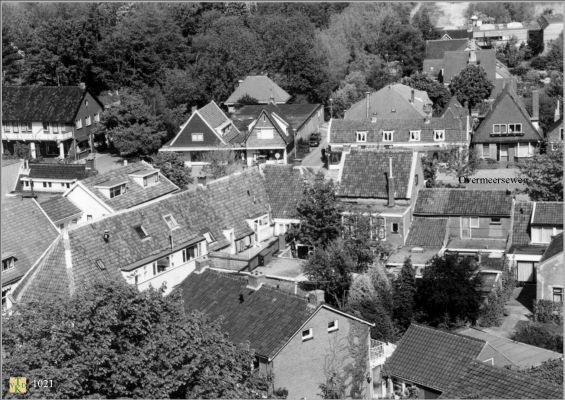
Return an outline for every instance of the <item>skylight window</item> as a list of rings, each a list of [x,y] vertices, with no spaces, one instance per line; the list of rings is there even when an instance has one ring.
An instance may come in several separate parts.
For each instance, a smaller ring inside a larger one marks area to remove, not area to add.
[[[171,214],[167,215],[166,215],[163,217],[169,228],[171,230],[178,228],[178,226],[179,226],[177,222]]]
[[[141,239],[144,239],[148,237],[149,235],[145,229],[142,225],[138,225],[134,227],[134,229]]]
[[[102,260],[98,259],[95,262],[95,264],[101,271],[106,270],[105,264],[104,264]]]
[[[214,237],[211,232],[205,232],[203,236],[205,237],[206,241],[208,244],[212,243],[216,241]]]

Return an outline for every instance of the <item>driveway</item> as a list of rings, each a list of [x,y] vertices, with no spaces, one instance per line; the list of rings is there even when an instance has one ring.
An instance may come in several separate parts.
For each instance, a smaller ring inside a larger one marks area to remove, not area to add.
[[[512,297],[507,303],[505,307],[506,312],[508,315],[504,317],[501,327],[482,328],[483,331],[499,336],[507,338],[511,338],[519,321],[530,321],[532,316],[533,303],[536,288],[535,285],[527,285],[523,287],[518,287],[514,289]]]
[[[325,122],[320,125],[320,130],[321,138],[320,145],[316,147],[311,147],[310,152],[302,159],[301,165],[307,167],[322,167],[323,163],[321,154],[321,150],[327,148],[327,134],[328,124],[329,123]]]

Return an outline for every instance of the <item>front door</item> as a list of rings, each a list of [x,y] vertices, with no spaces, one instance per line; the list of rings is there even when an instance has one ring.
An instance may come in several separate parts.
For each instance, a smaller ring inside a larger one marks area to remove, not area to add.
[[[471,238],[470,219],[469,217],[461,217],[461,238],[464,239],[469,239]]]
[[[508,145],[506,144],[499,144],[498,147],[498,161],[508,161]]]

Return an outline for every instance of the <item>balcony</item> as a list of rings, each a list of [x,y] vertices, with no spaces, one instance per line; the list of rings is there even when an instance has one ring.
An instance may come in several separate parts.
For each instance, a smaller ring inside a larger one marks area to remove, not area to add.
[[[10,132],[2,131],[2,139],[6,140],[31,141],[49,141],[66,140],[72,138],[72,130],[64,130],[60,133],[46,133],[42,129],[37,130],[24,132]]]
[[[370,357],[370,365],[371,369],[384,364],[386,360],[391,356],[396,348],[395,344],[382,342],[372,339],[371,338]]]

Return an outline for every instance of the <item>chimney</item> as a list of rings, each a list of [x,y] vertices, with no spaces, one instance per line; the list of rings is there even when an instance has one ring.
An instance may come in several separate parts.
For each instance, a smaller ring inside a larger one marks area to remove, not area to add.
[[[84,82],[80,82],[78,85],[80,89],[85,90],[86,88],[85,84]]]
[[[395,189],[392,164],[392,157],[389,157],[389,170],[387,180],[388,201],[387,206],[390,207],[394,207],[395,205]]]
[[[373,123],[377,123],[378,119],[377,117],[377,113],[376,112],[372,114],[371,121]]]
[[[557,100],[556,109],[555,108],[554,118],[554,122],[555,122],[559,121],[560,117],[560,102],[561,101]]]
[[[264,275],[260,274],[256,274],[252,275],[247,276],[247,284],[246,288],[249,289],[253,290],[257,290],[264,284],[266,279]]]
[[[325,301],[325,292],[322,290],[318,289],[316,290],[310,291],[307,296],[308,302],[308,306],[312,308],[315,308],[319,306],[317,305],[323,304]]]
[[[413,103],[414,103],[415,99],[415,90],[413,89],[411,89],[411,97],[410,102]]]
[[[109,241],[110,235],[109,230],[104,230],[103,237],[104,240],[107,244]]]
[[[194,114],[197,110],[197,106],[192,106],[191,109],[191,114]]]
[[[273,91],[273,89],[271,86],[270,93],[270,99],[269,97],[270,104],[275,104],[275,99]]]
[[[369,119],[370,107],[370,93],[368,90],[366,93],[366,119]]]
[[[538,90],[534,90],[533,92],[532,90],[532,112],[531,121],[534,126],[539,130],[539,92]]]
[[[128,165],[128,160],[126,159],[123,160],[123,165],[124,167]]]

